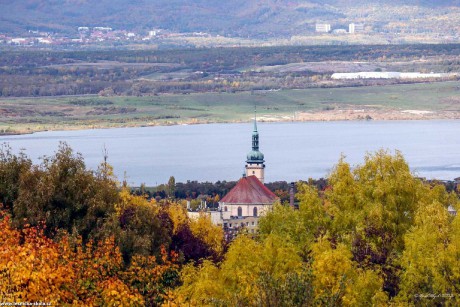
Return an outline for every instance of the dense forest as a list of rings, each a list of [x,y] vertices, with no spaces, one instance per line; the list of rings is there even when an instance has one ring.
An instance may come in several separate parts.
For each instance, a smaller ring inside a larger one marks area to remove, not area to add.
[[[49,302],[54,305],[145,306],[173,305],[260,306],[300,306],[323,305],[331,306],[398,305],[440,305],[455,306],[460,303],[460,217],[448,213],[448,205],[460,210],[458,195],[447,192],[443,185],[423,182],[412,175],[406,162],[399,152],[392,154],[383,150],[366,155],[362,164],[352,169],[342,157],[335,166],[326,184],[297,183],[298,210],[278,203],[260,222],[259,233],[255,236],[242,232],[231,242],[225,242],[222,229],[216,226],[204,215],[193,221],[187,217],[184,204],[170,196],[157,200],[140,193],[131,193],[129,188],[114,177],[111,166],[104,160],[96,171],[88,171],[82,157],[65,144],[61,144],[56,153],[35,166],[25,154],[15,154],[5,145],[0,152],[0,200],[3,205],[0,216],[0,294],[5,302]],[[176,192],[176,183],[171,179],[166,189],[171,196]]]
[[[401,82],[397,80],[373,80],[331,81],[329,77],[337,68],[333,61],[359,61],[380,63],[374,68],[380,70],[393,69],[407,71],[421,71],[454,72],[460,70],[460,63],[456,57],[460,52],[460,45],[451,45],[345,46],[318,46],[194,49],[185,50],[131,51],[74,51],[70,52],[58,51],[7,51],[0,53],[0,96],[7,97],[76,95],[97,94],[105,96],[121,95],[128,96],[155,95],[168,93],[221,92],[234,92],[277,89],[295,89],[315,87],[331,87],[373,85],[380,83],[387,84]],[[302,68],[302,63],[324,62],[323,66]],[[300,64],[300,67],[287,67],[280,70],[269,69],[278,65]],[[410,61],[421,59],[420,63],[416,64]],[[439,59],[430,60],[431,56]]]

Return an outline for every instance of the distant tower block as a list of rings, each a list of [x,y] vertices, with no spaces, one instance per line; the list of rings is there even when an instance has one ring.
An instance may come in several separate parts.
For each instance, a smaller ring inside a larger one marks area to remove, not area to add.
[[[350,23],[349,26],[349,33],[353,34],[356,33],[364,32],[364,24],[360,24]]]
[[[259,150],[259,135],[257,130],[257,126],[256,115],[254,118],[254,129],[252,135],[252,150],[247,154],[246,167],[246,176],[256,176],[264,184],[264,171],[265,167],[264,162],[264,156]]]
[[[322,24],[316,24],[315,27],[315,31],[319,33],[329,33],[331,30],[331,25],[329,24],[325,24],[326,23]]]

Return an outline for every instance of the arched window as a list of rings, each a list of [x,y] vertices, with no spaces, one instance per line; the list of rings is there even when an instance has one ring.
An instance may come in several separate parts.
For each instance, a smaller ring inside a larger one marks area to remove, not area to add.
[[[254,207],[253,210],[253,216],[256,217],[258,216],[258,212],[257,207]]]
[[[238,217],[241,217],[242,215],[242,208],[240,207],[238,207]]]
[[[224,209],[225,212],[229,211],[228,210],[227,206],[225,206]]]

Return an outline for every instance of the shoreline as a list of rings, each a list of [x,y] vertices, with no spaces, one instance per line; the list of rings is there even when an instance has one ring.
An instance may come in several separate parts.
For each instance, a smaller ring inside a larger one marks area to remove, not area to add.
[[[261,123],[316,122],[358,121],[414,121],[449,120],[460,120],[460,111],[439,111],[417,110],[383,110],[371,108],[362,108],[358,109],[352,108],[347,109],[343,109],[323,111],[315,111],[307,112],[303,111],[295,112],[294,116],[290,115],[266,115],[260,114],[257,121]],[[190,119],[182,121],[168,122],[140,123],[111,123],[108,125],[103,122],[98,124],[80,125],[53,125],[53,127],[44,127],[44,129],[28,130],[20,130],[4,132],[0,132],[0,136],[7,136],[24,135],[50,131],[75,131],[101,129],[128,128],[133,128],[163,126],[195,125],[214,124],[223,124],[248,123],[252,120],[252,116],[249,120],[204,120]]]

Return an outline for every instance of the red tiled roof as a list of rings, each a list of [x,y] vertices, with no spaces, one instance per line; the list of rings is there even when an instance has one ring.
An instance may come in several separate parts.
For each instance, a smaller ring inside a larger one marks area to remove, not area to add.
[[[220,201],[224,203],[237,204],[271,204],[275,202],[278,197],[272,192],[255,176],[250,176],[241,178],[233,189],[226,195]]]

